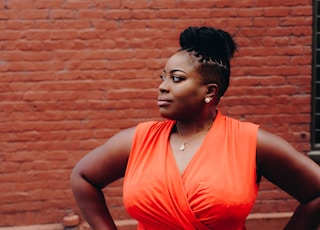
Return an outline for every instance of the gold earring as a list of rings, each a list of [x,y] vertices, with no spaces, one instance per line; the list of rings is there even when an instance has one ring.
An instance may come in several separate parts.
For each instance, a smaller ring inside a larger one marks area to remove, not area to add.
[[[206,97],[205,99],[205,103],[207,103],[207,104],[211,102],[212,99],[210,97]]]

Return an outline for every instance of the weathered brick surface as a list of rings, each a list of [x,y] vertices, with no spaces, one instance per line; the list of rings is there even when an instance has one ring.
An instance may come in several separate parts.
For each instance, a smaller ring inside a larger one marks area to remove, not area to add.
[[[155,100],[160,71],[167,57],[178,48],[178,33],[189,25],[208,25],[222,28],[234,34],[240,49],[233,61],[231,87],[221,102],[220,109],[230,116],[258,123],[264,128],[284,137],[303,153],[310,150],[309,138],[311,81],[312,3],[306,0],[274,1],[255,0],[239,1],[218,0],[214,1],[122,0],[101,0],[97,1],[69,0],[62,1],[20,0],[0,1],[0,189],[0,226],[10,226],[59,223],[68,208],[78,211],[71,193],[69,183],[70,172],[77,161],[90,150],[104,142],[120,129],[132,126],[141,121],[159,119]],[[264,180],[253,212],[291,212],[297,202]],[[121,194],[121,180],[105,190],[111,210],[116,219],[129,218],[122,207]]]

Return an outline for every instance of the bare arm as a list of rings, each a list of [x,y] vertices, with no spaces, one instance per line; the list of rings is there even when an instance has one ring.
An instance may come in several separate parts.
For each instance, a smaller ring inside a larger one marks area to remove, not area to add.
[[[74,196],[81,211],[85,218],[93,229],[117,229],[107,207],[103,193],[102,188],[114,181],[123,177],[124,176],[131,147],[132,140],[135,128],[131,128],[120,132],[111,138],[103,145],[97,148],[92,151],[79,161],[73,170],[71,176],[71,185]]]
[[[288,142],[277,136],[260,129],[259,130],[258,134],[257,157],[257,164],[263,176],[276,185],[298,200],[300,204],[297,208],[294,214],[285,228],[287,230],[316,230],[320,225],[320,167],[305,155],[297,152]]]

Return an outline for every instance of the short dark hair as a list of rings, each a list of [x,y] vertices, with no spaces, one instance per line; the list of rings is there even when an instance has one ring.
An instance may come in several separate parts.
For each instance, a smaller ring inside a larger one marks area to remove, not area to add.
[[[198,72],[204,77],[204,83],[213,83],[217,84],[219,88],[218,95],[219,97],[223,96],[227,89],[229,85],[230,73],[231,73],[230,66],[230,61],[234,54],[237,48],[237,46],[231,35],[227,32],[213,27],[189,27],[183,31],[180,35],[180,49],[188,52],[192,54],[196,57],[200,64],[198,68]]]

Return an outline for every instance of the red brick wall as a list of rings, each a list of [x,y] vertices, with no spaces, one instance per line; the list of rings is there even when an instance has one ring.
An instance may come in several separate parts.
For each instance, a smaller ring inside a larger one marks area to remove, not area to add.
[[[205,1],[185,0],[168,1],[164,0],[99,0],[95,1],[77,0],[54,1],[34,0],[2,0],[0,4],[0,189],[0,226],[52,223],[60,222],[67,209],[77,209],[70,190],[69,177],[72,168],[81,157],[95,147],[103,143],[121,128],[134,126],[137,122],[159,118],[155,100],[160,71],[169,55],[178,48],[178,33],[187,26],[200,25],[215,26],[226,30],[235,35],[239,50],[233,62],[231,85],[219,108],[228,115],[260,124],[264,128],[283,136],[302,152],[309,151],[310,98],[312,26],[312,2],[307,0],[273,1],[257,0],[236,1],[226,0]],[[293,211],[295,201],[264,180],[253,212]],[[121,180],[106,189],[107,198],[115,218],[126,218],[121,202]]]

